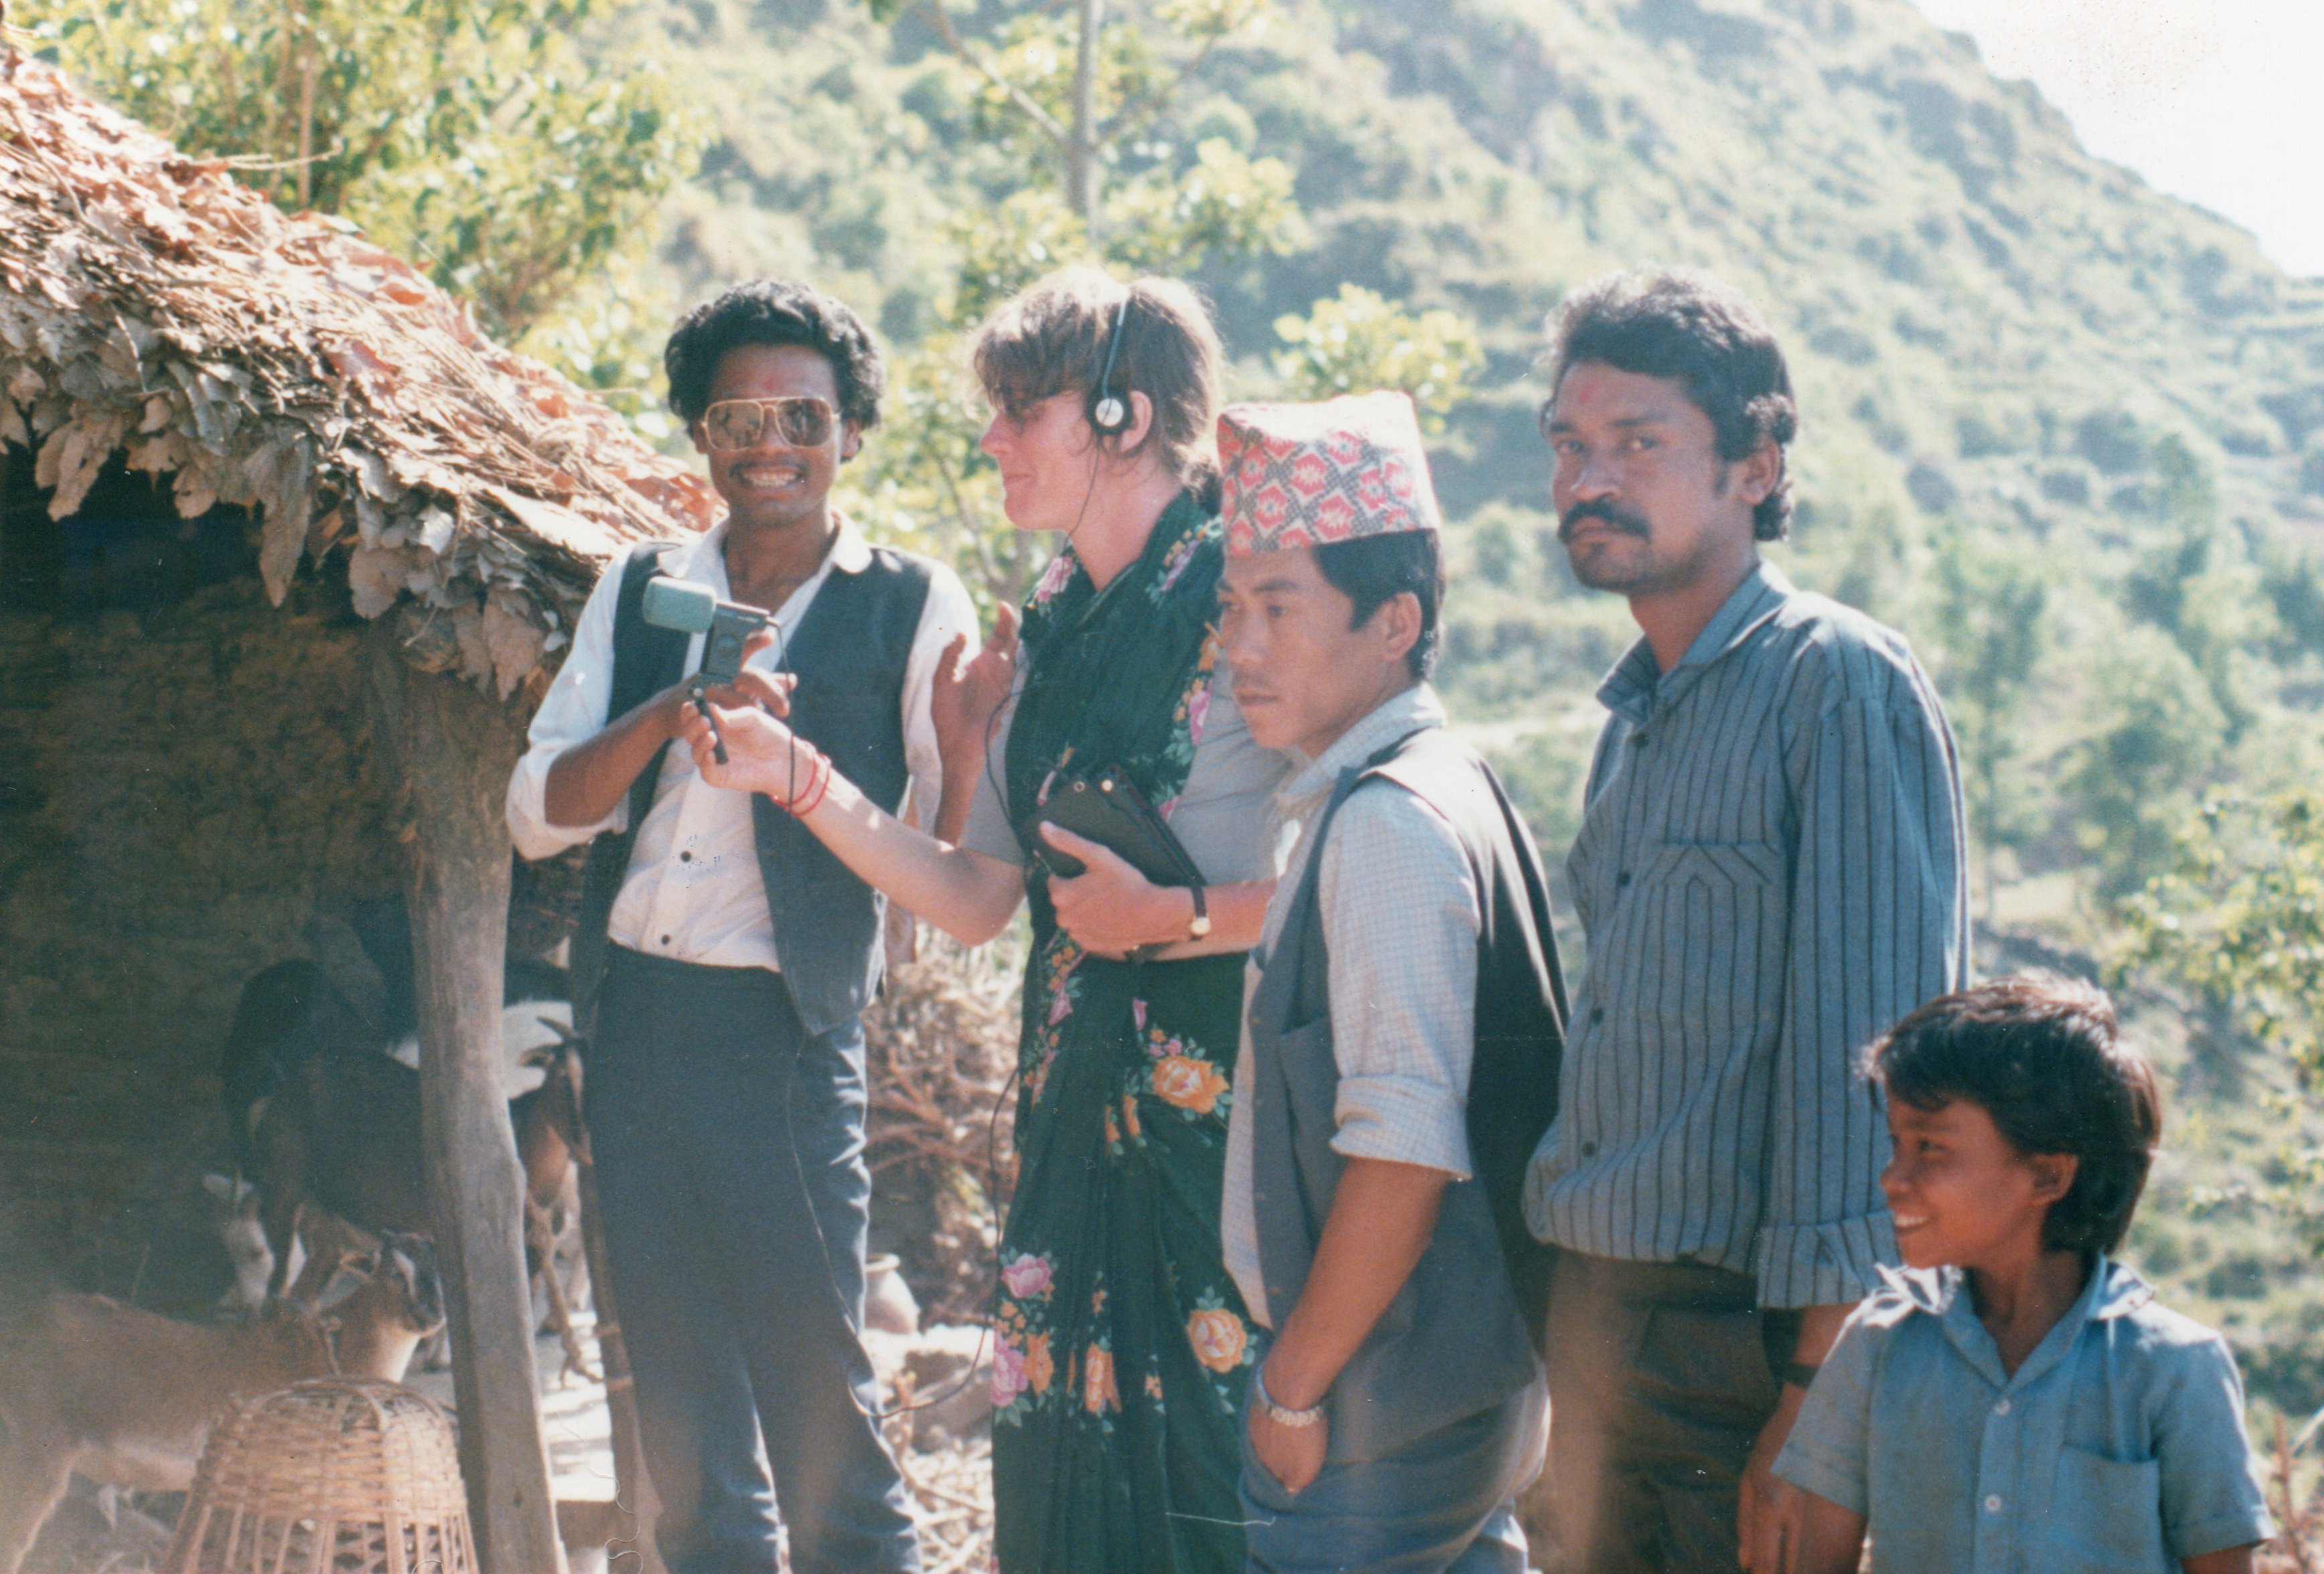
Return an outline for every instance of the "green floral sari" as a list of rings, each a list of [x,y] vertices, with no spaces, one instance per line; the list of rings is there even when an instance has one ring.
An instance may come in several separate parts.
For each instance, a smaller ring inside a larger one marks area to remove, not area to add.
[[[1089,956],[1057,927],[1042,878],[1028,878],[1035,942],[1026,978],[1016,1137],[1020,1176],[1003,1234],[993,1389],[996,1560],[1002,1574],[1237,1574],[1244,1561],[1238,1487],[1240,1415],[1253,1340],[1221,1256],[1219,1217],[1231,1071],[1239,1038],[1243,961],[1240,954],[1139,965]],[[1119,764],[1165,815],[1185,784],[1208,705],[1215,649],[1210,631],[1223,551],[1218,521],[1187,495],[1162,515],[1139,560],[1098,593],[1068,547],[1028,600],[1023,625],[1029,674],[1012,723],[1005,772],[1012,815],[1028,814],[1048,778]]]

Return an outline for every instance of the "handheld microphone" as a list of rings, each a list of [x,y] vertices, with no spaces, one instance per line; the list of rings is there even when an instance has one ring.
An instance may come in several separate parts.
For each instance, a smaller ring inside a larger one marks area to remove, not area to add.
[[[706,687],[732,686],[738,678],[742,664],[744,645],[752,634],[773,622],[773,615],[764,609],[723,600],[706,584],[658,575],[646,584],[641,607],[643,621],[650,626],[687,634],[706,635],[701,666],[688,683],[697,712],[712,725],[715,757],[719,764],[729,759],[704,693]]]

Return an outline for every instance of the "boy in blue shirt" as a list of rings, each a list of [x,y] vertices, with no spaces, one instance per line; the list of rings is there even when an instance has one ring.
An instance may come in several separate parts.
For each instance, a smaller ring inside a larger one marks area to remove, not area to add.
[[[1868,1531],[1875,1574],[2250,1574],[2254,1546],[2273,1534],[2244,1428],[2242,1388],[2233,1358],[2219,1335],[2156,1304],[2139,1276],[2107,1256],[2126,1234],[2160,1136],[2160,1102],[2151,1069],[2117,1038],[2111,1002],[2087,985],[2036,973],[2006,979],[1932,1000],[1869,1050],[1866,1068],[1886,1105],[1895,1154],[1881,1179],[1907,1271],[1885,1270],[1888,1286],[1858,1307],[1815,1379],[1774,1472],[1806,1493],[1794,1567],[1802,1574],[1855,1574]]]

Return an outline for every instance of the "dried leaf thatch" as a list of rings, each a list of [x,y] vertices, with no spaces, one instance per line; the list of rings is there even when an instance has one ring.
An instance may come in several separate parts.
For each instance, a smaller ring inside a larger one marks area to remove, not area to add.
[[[258,560],[270,594],[279,603],[303,556],[343,564],[357,612],[376,618],[407,596],[445,615],[411,655],[420,665],[493,681],[504,698],[561,645],[599,568],[627,542],[706,528],[715,505],[699,477],[652,452],[605,406],[539,364],[498,347],[479,332],[469,312],[407,264],[327,219],[288,216],[229,177],[222,161],[197,161],[81,92],[51,66],[0,45],[0,438],[34,450],[36,483],[53,489],[52,517],[73,513],[110,455],[124,451],[131,469],[172,477],[177,510],[189,519],[222,502],[253,507],[263,520]]]

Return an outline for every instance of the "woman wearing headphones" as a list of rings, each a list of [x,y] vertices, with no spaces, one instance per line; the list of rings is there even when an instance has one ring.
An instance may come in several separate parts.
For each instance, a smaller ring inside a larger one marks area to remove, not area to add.
[[[1253,1340],[1219,1245],[1219,1212],[1231,1086],[1239,1044],[1244,953],[1258,938],[1273,876],[1268,805],[1290,762],[1250,740],[1214,654],[1215,589],[1222,561],[1213,449],[1222,355],[1206,308],[1185,285],[1073,269],[1053,276],[1003,306],[979,336],[973,365],[995,413],[981,444],[1000,468],[1010,522],[1064,539],[1024,610],[1021,648],[1007,614],[975,658],[939,678],[935,706],[945,768],[982,778],[957,847],[887,817],[761,711],[717,712],[733,763],[716,764],[706,721],[689,730],[706,781],[770,793],[871,884],[970,944],[993,938],[1029,895],[1034,934],[1025,984],[1016,1139],[1020,1172],[1002,1237],[993,1384],[996,1554],[1002,1574],[1228,1573],[1241,1569],[1239,1426]],[[1049,794],[1111,769],[1157,808],[1202,877],[1194,884],[1156,887],[1105,849],[1037,821]],[[1071,879],[1045,873],[1036,847],[1086,869]]]

